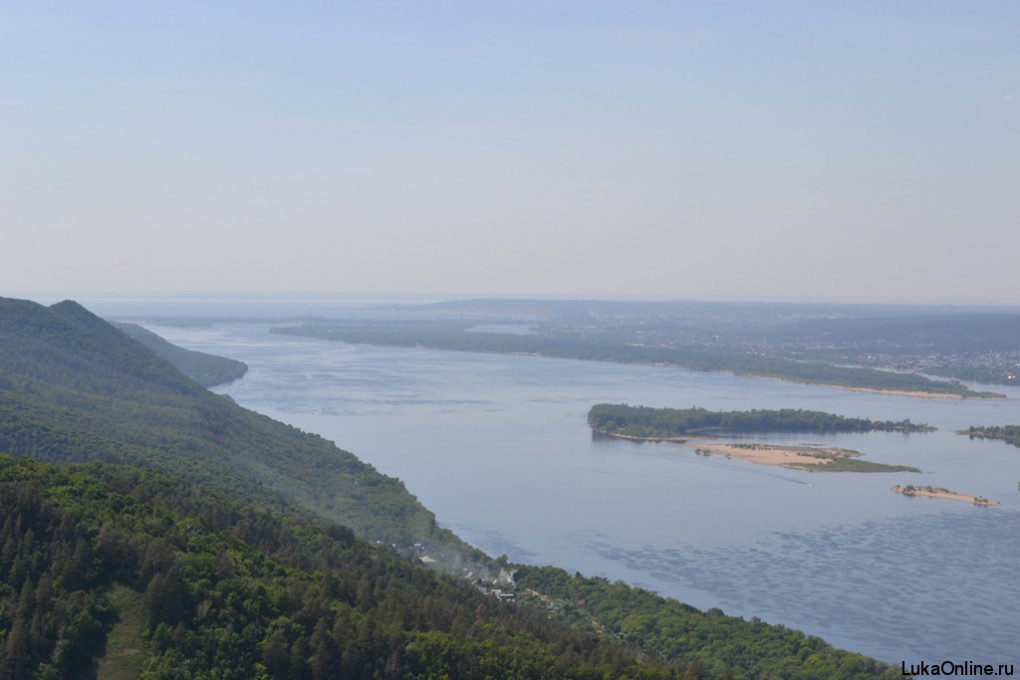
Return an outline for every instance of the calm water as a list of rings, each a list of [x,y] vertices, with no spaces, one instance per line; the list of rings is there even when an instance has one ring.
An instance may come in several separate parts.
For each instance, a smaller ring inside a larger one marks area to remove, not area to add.
[[[444,524],[484,551],[524,563],[549,564],[646,587],[697,606],[783,624],[887,661],[948,658],[986,663],[1016,662],[1020,639],[1020,450],[1000,442],[971,441],[952,432],[970,425],[1020,423],[1020,390],[1007,401],[915,399],[672,369],[526,357],[360,346],[268,335],[269,325],[232,324],[203,328],[149,327],[178,345],[244,360],[252,369],[244,379],[221,389],[242,405],[326,437],[402,481]],[[876,419],[910,419],[939,427],[936,433],[771,437],[775,442],[822,443],[860,450],[871,460],[917,466],[923,474],[814,474],[698,455],[688,447],[593,438],[584,418],[589,407],[598,402],[718,409],[805,408]],[[996,509],[890,493],[896,483],[930,484],[1000,500]]]

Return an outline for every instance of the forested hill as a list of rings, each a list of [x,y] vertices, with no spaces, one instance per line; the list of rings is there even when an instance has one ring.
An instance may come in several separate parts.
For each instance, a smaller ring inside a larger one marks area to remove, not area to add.
[[[250,507],[174,478],[138,468],[106,465],[58,466],[0,454],[0,678],[7,680],[107,677],[159,680],[219,679],[434,678],[680,678],[687,666],[639,660],[617,643],[548,620],[544,612],[507,605],[467,584],[412,565],[390,552],[372,547],[337,525],[321,526]]]
[[[178,475],[228,493],[237,498],[282,509],[300,510],[349,525],[364,537],[404,546],[423,542],[436,558],[480,560],[485,558],[436,525],[434,517],[396,480],[380,473],[328,441],[244,409],[230,399],[210,393],[147,348],[72,301],[46,307],[30,302],[0,298],[0,450],[52,461],[102,461],[144,465]]]
[[[244,376],[248,368],[244,362],[179,347],[168,342],[156,334],[136,324],[128,323],[114,323],[115,326],[171,363],[186,375],[205,387],[211,387],[236,380]]]
[[[692,678],[866,678],[899,676],[893,668],[786,628],[695,609],[600,579],[583,579],[552,568],[526,568],[519,574],[522,586],[550,593],[538,607],[508,605],[465,582],[413,565],[387,550],[375,548],[337,525],[321,525],[255,508],[176,478],[137,467],[93,463],[59,466],[0,453],[0,680],[97,677],[160,680],[239,680],[355,678],[579,678],[640,678],[644,680]],[[639,655],[622,647],[622,638],[643,648]],[[560,602],[555,617],[544,602]]]
[[[47,308],[33,302],[0,298],[0,366],[3,370],[3,389],[35,387],[30,393],[36,392],[47,384],[59,389],[65,401],[72,392],[92,393],[121,399],[130,394],[149,395],[161,392],[178,396],[200,397],[206,391],[140,344],[129,339],[120,331],[74,302],[65,301]]]

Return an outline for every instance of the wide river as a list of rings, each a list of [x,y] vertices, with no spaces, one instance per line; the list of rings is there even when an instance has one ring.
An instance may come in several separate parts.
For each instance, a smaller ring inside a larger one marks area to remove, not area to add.
[[[244,406],[328,438],[391,476],[399,477],[444,525],[484,551],[522,563],[549,564],[644,587],[702,608],[719,607],[727,613],[784,624],[889,662],[948,659],[996,664],[1017,661],[1020,636],[1020,449],[995,441],[970,440],[953,432],[971,425],[1020,423],[1020,390],[1010,390],[1009,400],[928,399],[865,393],[661,367],[344,344],[270,335],[268,324],[236,323],[197,328],[148,326],[178,345],[247,361],[251,371],[242,380],[217,389]],[[593,438],[585,419],[589,406],[601,402],[722,410],[801,408],[883,420],[909,419],[937,426],[936,433],[768,437],[775,442],[819,443],[860,450],[868,460],[917,466],[922,474],[810,473],[699,455],[686,446]],[[953,501],[906,497],[889,491],[894,484],[940,486],[1001,501],[1001,506],[984,508]]]

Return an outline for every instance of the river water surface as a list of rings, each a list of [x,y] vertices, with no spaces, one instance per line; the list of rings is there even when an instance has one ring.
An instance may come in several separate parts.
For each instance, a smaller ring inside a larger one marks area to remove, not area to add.
[[[1001,442],[970,440],[953,432],[971,425],[1020,424],[1020,391],[1012,390],[1008,400],[919,399],[649,366],[343,344],[269,334],[269,324],[234,323],[202,328],[148,327],[176,344],[245,361],[251,369],[244,379],[215,390],[232,396],[239,404],[330,439],[388,475],[399,477],[445,526],[488,553],[524,563],[551,564],[644,587],[696,606],[785,625],[889,662],[950,659],[990,663],[1016,662],[1020,645],[1020,450]],[[937,426],[938,432],[754,437],[755,441],[819,443],[862,451],[868,460],[919,467],[922,474],[809,473],[696,454],[692,448],[669,443],[640,443],[593,437],[585,421],[589,407],[600,402],[721,410],[801,408],[882,420],[909,419]],[[944,487],[1001,501],[993,508],[891,493],[890,486],[909,483]]]

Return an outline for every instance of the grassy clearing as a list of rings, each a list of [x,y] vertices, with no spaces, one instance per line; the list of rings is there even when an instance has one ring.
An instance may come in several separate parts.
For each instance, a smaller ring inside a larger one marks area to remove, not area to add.
[[[145,659],[145,641],[142,634],[145,627],[144,594],[133,590],[118,583],[109,591],[108,598],[119,613],[119,619],[107,637],[106,655],[99,661],[97,679],[102,680],[131,680],[138,677]]]

